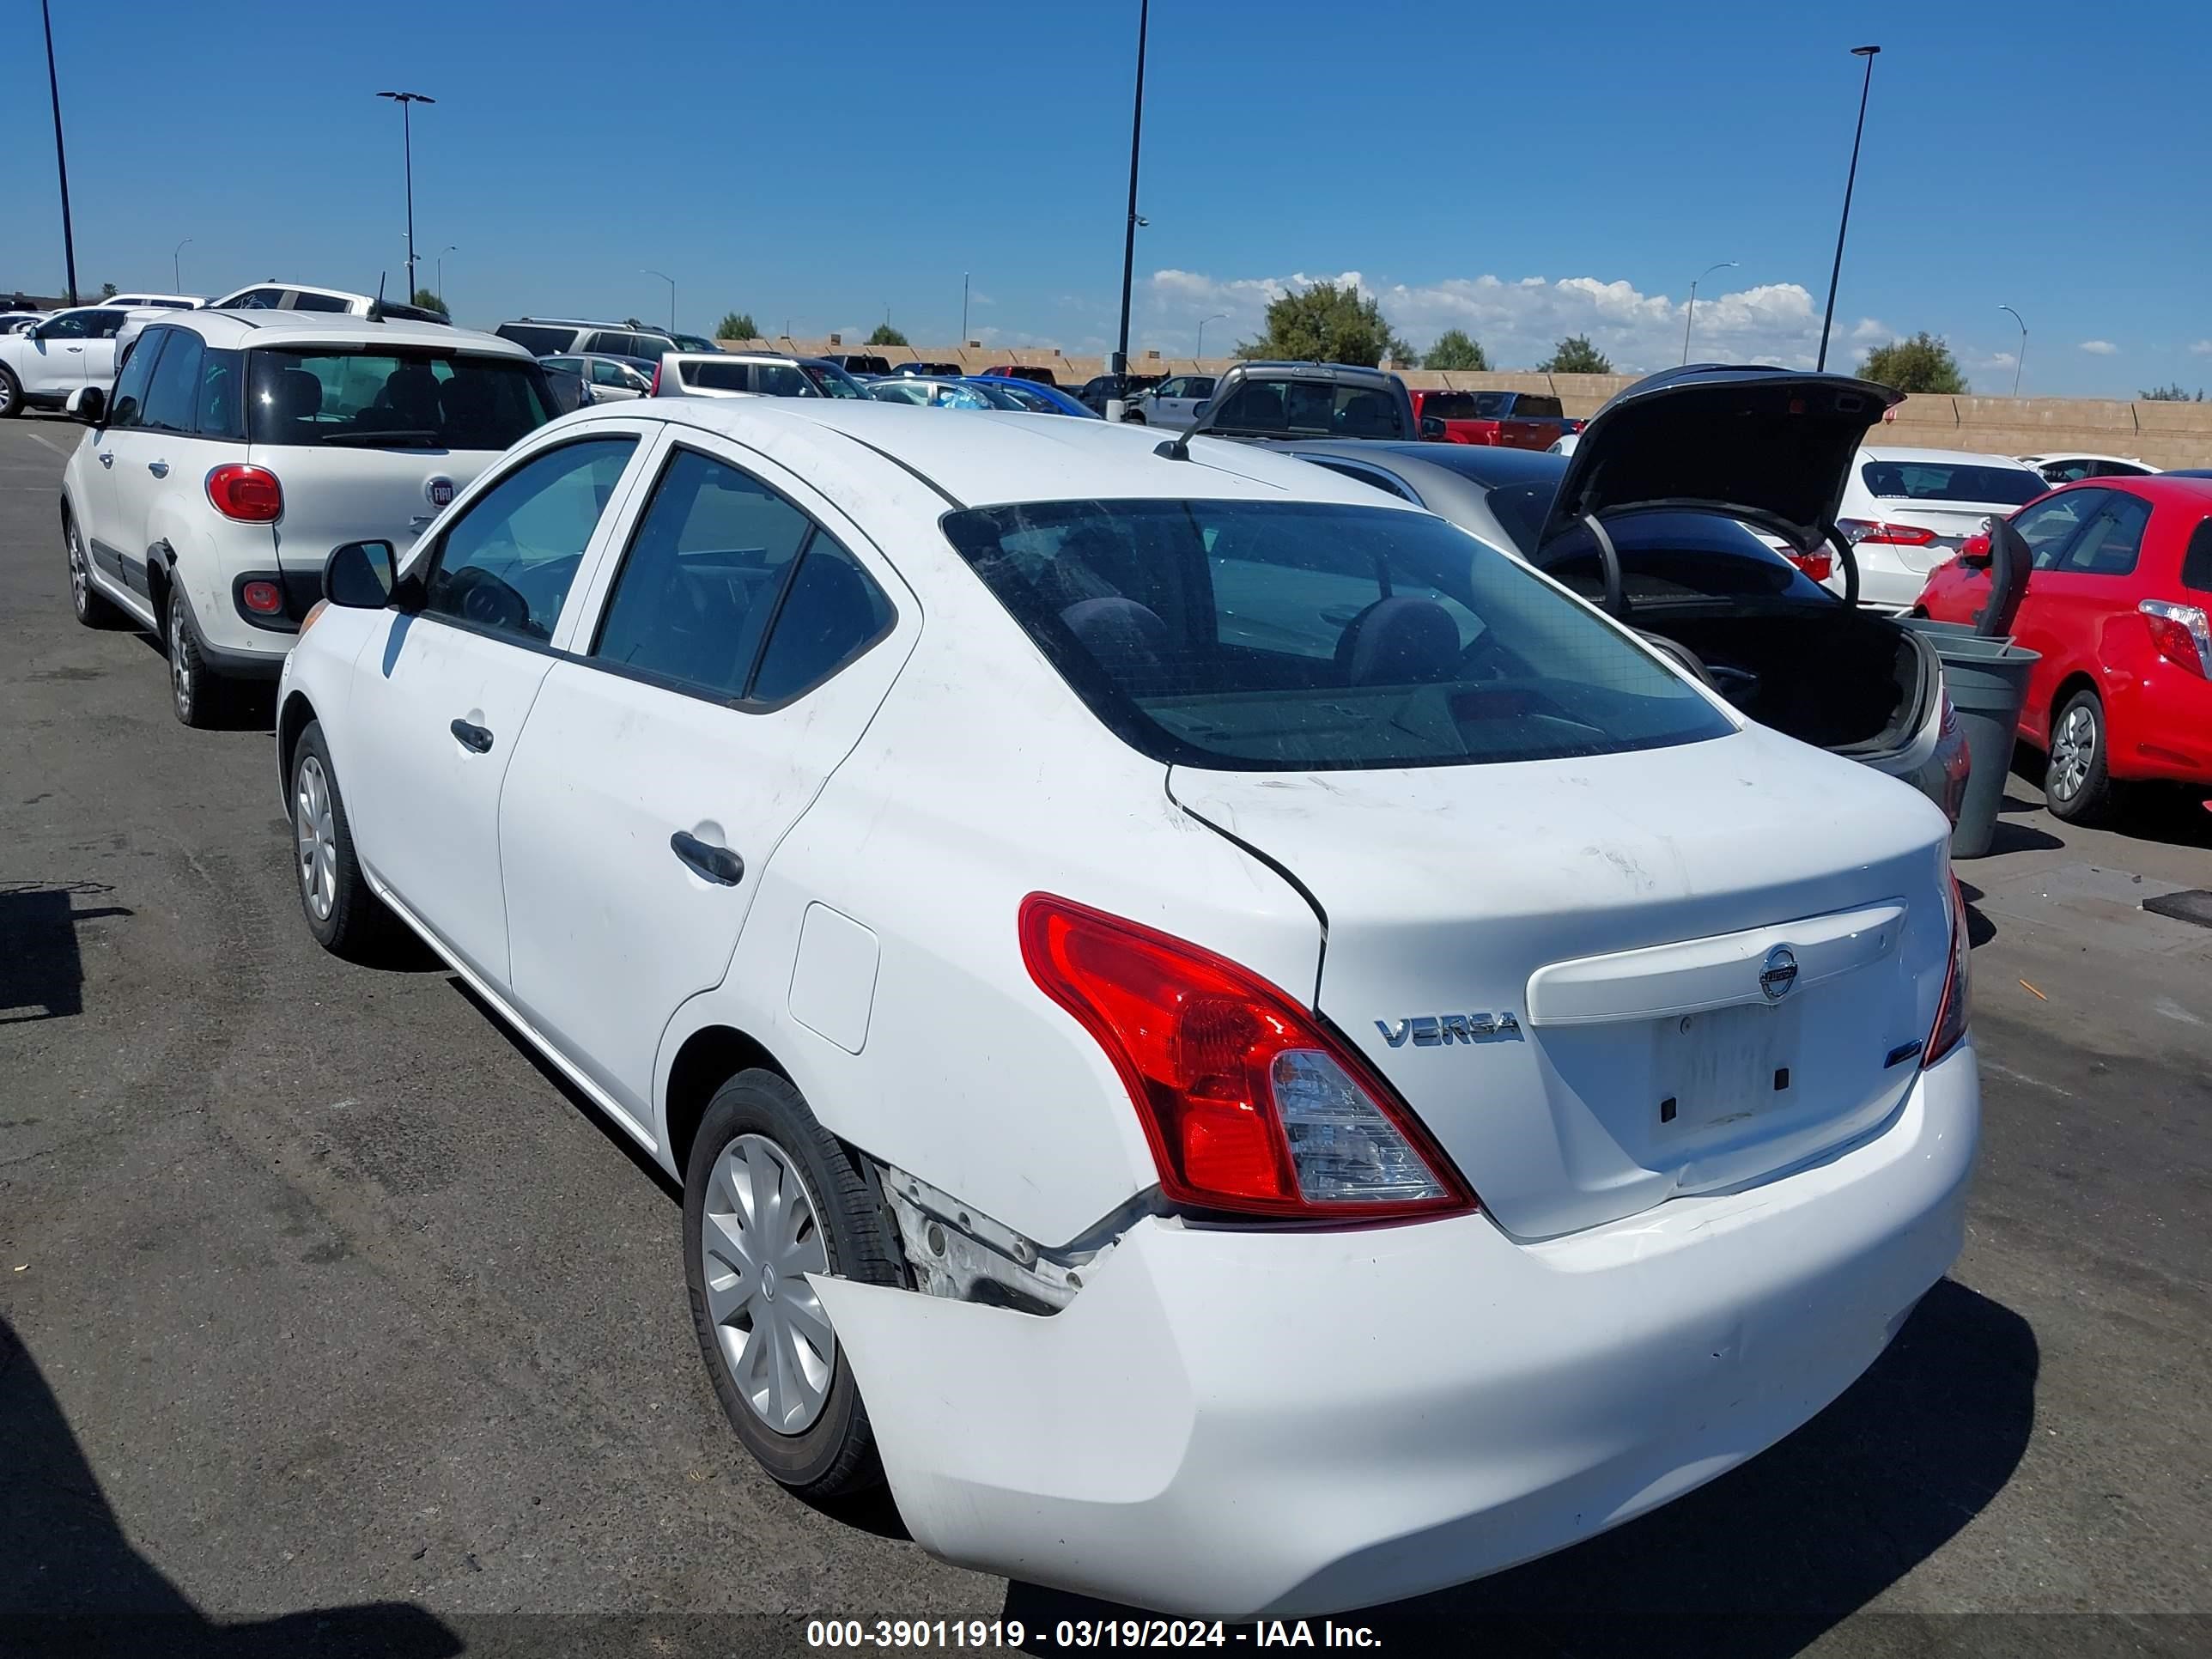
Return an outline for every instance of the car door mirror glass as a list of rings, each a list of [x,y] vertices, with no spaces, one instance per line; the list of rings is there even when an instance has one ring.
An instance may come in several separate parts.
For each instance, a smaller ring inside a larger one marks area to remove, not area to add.
[[[397,584],[394,550],[392,543],[382,540],[349,543],[335,549],[325,562],[324,595],[333,605],[345,608],[381,610],[389,604]]]
[[[100,386],[88,386],[71,391],[65,402],[66,412],[89,426],[97,427],[102,425],[106,410],[106,393]]]
[[[1430,416],[1422,417],[1419,423],[1420,437],[1425,441],[1442,441],[1447,436],[1444,419],[1438,416]]]

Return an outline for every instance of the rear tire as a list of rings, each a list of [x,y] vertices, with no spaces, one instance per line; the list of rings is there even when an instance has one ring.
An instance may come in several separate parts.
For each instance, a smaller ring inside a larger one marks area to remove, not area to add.
[[[234,705],[234,688],[206,663],[188,609],[179,597],[171,593],[164,622],[164,635],[169,665],[173,712],[182,724],[198,730],[222,726]]]
[[[4,367],[0,367],[0,418],[13,417],[20,414],[22,407],[22,396],[21,386],[11,372]]]
[[[2065,822],[2087,825],[2109,821],[2118,804],[2118,789],[2109,775],[2107,761],[2108,735],[2102,702],[2094,691],[2081,690],[2066,701],[2053,720],[2045,783],[2047,805],[2054,816]]]
[[[848,1361],[802,1272],[884,1285],[903,1285],[904,1274],[884,1200],[874,1179],[814,1117],[797,1089],[773,1072],[742,1072],[716,1091],[694,1139],[688,1161],[684,1212],[685,1272],[695,1331],[718,1399],[748,1451],[775,1480],[814,1499],[833,1498],[879,1485],[883,1476],[867,1413]]]
[[[102,629],[116,628],[128,620],[119,608],[93,586],[88,556],[73,514],[64,514],[64,522],[73,611],[78,623],[88,628]]]
[[[337,957],[358,963],[374,963],[386,955],[402,931],[398,919],[376,896],[358,864],[344,804],[319,721],[311,721],[301,732],[294,748],[288,791],[295,841],[294,868],[307,924],[319,945]]]
[[[1148,424],[1146,417],[1142,412],[1138,410],[1130,410],[1126,412],[1123,417],[1123,423],[1140,426],[1145,426]]]

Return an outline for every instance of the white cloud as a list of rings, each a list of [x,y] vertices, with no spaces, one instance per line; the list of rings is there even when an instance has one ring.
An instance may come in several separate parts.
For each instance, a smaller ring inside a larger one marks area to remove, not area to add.
[[[1209,342],[1253,339],[1263,326],[1266,304],[1286,293],[1326,279],[1376,299],[1394,330],[1422,349],[1448,328],[1463,328],[1482,343],[1493,365],[1525,368],[1545,359],[1560,337],[1586,334],[1622,373],[1648,370],[1681,361],[1686,302],[1640,292],[1627,282],[1594,277],[1452,278],[1428,285],[1371,284],[1358,271],[1218,279],[1202,273],[1164,268],[1146,280],[1147,343],[1183,347],[1182,337],[1203,316],[1226,312],[1229,320],[1208,330]],[[1778,283],[1698,295],[1691,355],[1700,361],[1758,362],[1810,368],[1818,352],[1820,316],[1809,291],[1796,283]],[[1887,340],[1892,332],[1876,319],[1861,319],[1848,337],[1861,344]]]
[[[2192,354],[2212,356],[2212,337],[2197,341],[2190,345],[2188,349]]]
[[[2102,356],[2118,355],[2119,348],[2112,342],[2100,339],[2091,339],[2081,343],[2079,348],[2082,352]]]

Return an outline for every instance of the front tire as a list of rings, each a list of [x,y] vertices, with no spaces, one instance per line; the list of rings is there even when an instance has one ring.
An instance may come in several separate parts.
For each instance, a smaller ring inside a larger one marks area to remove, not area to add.
[[[2102,702],[2094,691],[2084,690],[2067,700],[2054,720],[2045,781],[2047,805],[2054,816],[2065,822],[2087,825],[2107,820],[2113,812],[2118,790],[2109,775],[2107,761],[2108,735]]]
[[[100,629],[116,628],[126,620],[121,610],[93,586],[87,552],[73,514],[64,514],[64,525],[73,611],[81,625]]]
[[[182,725],[197,729],[210,729],[222,725],[232,705],[232,687],[206,663],[189,612],[181,598],[173,594],[168,602],[163,629],[169,665],[173,711]]]
[[[384,955],[399,930],[396,918],[375,895],[358,864],[343,800],[319,721],[311,721],[300,735],[293,756],[289,794],[295,838],[295,872],[308,928],[322,947],[343,959],[371,963]]]
[[[10,371],[4,367],[0,367],[0,418],[11,418],[20,414],[22,408],[22,395],[20,383]]]
[[[877,1485],[883,1477],[868,1418],[848,1360],[805,1273],[899,1285],[904,1279],[879,1188],[819,1123],[789,1081],[765,1070],[750,1070],[729,1080],[714,1097],[690,1149],[684,1211],[686,1278],[695,1330],[718,1398],[746,1449],[777,1481],[814,1499],[833,1498]]]

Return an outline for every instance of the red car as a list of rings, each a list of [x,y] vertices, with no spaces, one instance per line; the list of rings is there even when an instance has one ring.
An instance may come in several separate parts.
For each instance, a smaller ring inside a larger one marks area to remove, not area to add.
[[[2212,787],[2212,479],[2154,476],[2089,479],[2062,487],[2016,510],[2008,521],[2033,551],[2033,568],[2012,630],[2021,645],[2039,653],[2018,735],[2050,755],[2045,791],[2052,813],[2066,821],[2090,821],[2112,808],[2116,783],[2151,778]],[[1970,623],[1985,603],[1990,586],[1988,537],[1970,537],[1956,556],[1932,572],[1914,609],[1938,621]]]
[[[1570,428],[1558,398],[1516,392],[1416,390],[1410,392],[1423,439],[1469,444],[1545,451]]]

